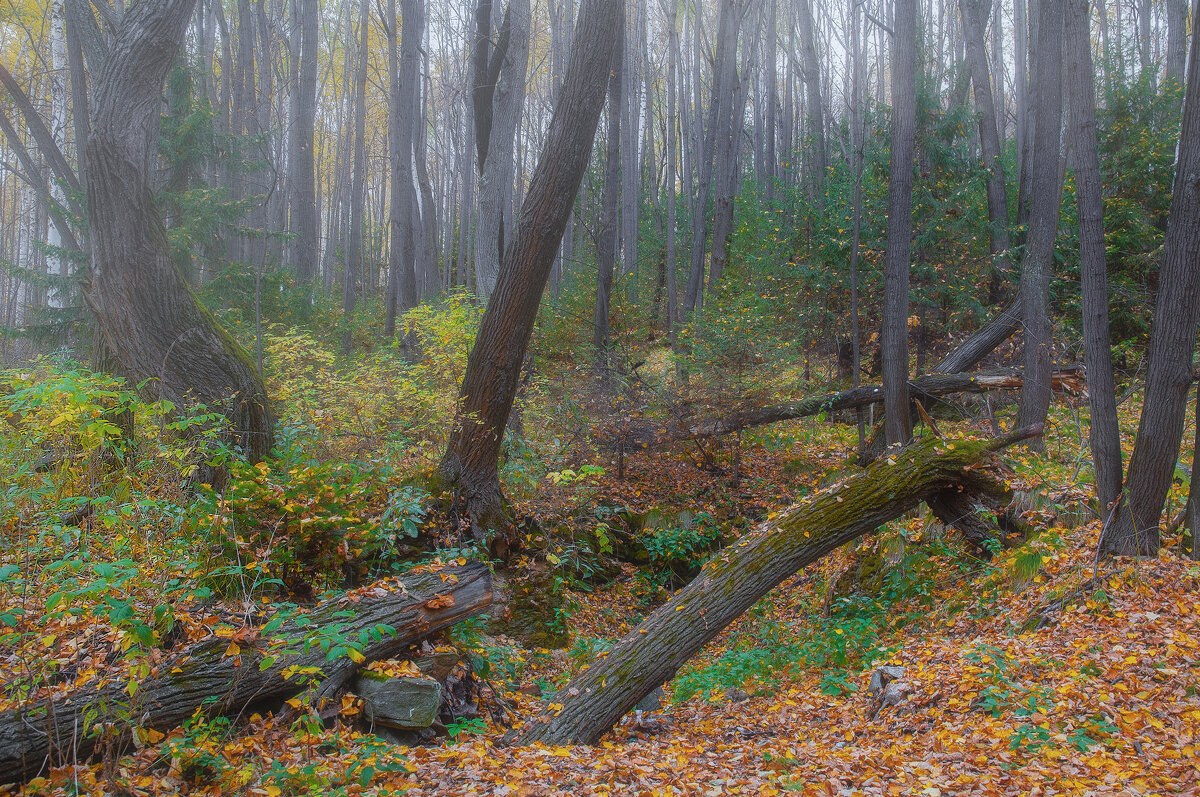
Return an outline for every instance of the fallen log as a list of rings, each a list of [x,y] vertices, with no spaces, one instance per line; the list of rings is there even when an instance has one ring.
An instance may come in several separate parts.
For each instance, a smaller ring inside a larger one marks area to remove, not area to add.
[[[704,439],[731,434],[743,429],[827,413],[832,413],[863,408],[883,401],[882,386],[872,384],[792,402],[739,409],[722,418],[693,419],[629,420],[624,422],[608,436],[607,444],[625,451],[656,448],[673,442]],[[914,401],[926,401],[954,394],[1021,389],[1022,379],[1020,370],[1006,369],[979,373],[932,374],[923,376],[909,382],[910,395]],[[1083,389],[1082,370],[1077,367],[1056,370],[1052,375],[1054,389],[1077,392]]]
[[[919,504],[964,482],[964,475],[984,465],[991,451],[1041,433],[1039,427],[996,441],[966,438],[939,438],[919,440],[849,478],[815,494],[762,523],[744,537],[716,554],[693,580],[557,694],[551,706],[506,737],[509,743],[592,744],[649,693],[672,678],[679,667],[766,593],[802,568],[846,543],[871,532]]]
[[[238,715],[253,705],[282,700],[318,684],[315,694],[327,694],[345,683],[365,664],[401,654],[407,647],[459,621],[483,612],[493,601],[491,573],[485,565],[475,562],[390,578],[315,606],[311,611],[294,614],[268,633],[269,626],[239,632],[234,638],[210,636],[178,653],[165,653],[152,666],[151,675],[137,683],[131,697],[127,679],[99,680],[67,693],[0,711],[0,785],[34,778],[45,766],[85,759],[97,746],[101,729],[107,749],[119,749],[130,741],[135,727],[165,731],[175,728],[201,708],[212,714]],[[323,641],[334,637],[361,648],[355,656],[340,655],[329,660]]]

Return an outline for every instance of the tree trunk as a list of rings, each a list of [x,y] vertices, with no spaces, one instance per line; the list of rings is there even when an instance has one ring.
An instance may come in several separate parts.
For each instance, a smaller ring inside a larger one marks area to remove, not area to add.
[[[359,19],[359,40],[357,48],[357,64],[354,75],[353,128],[353,156],[350,195],[350,216],[343,276],[343,321],[342,352],[347,355],[352,351],[353,335],[353,311],[355,307],[363,261],[362,253],[364,187],[366,165],[365,146],[366,81],[367,77],[369,29],[369,0],[361,0]]]
[[[982,154],[985,167],[988,171],[987,194],[989,217],[991,251],[996,272],[994,280],[998,282],[1003,279],[1003,272],[1009,271],[1003,256],[1010,246],[1007,196],[996,110],[992,93],[984,35],[984,22],[990,13],[991,0],[959,0],[964,32],[966,54],[974,91],[975,107]]]
[[[398,22],[395,15],[395,0],[389,0],[389,18],[386,22],[389,31],[388,50],[390,68],[388,134],[391,177],[389,219],[390,236],[388,286],[386,301],[385,336],[390,339],[394,335],[396,316],[414,308],[419,301],[415,265],[413,210],[416,203],[413,168],[414,134],[415,122],[412,112],[416,102],[420,77],[420,49],[422,38],[420,4],[424,0],[401,0],[403,38],[397,55],[396,48]]]
[[[666,116],[667,138],[667,157],[665,186],[666,198],[666,251],[665,274],[668,309],[668,332],[671,349],[675,352],[679,325],[679,306],[677,280],[676,245],[677,207],[676,168],[678,157],[676,93],[679,52],[676,5],[671,2],[669,16],[670,27],[668,45],[667,111]]]
[[[820,209],[823,205],[828,164],[828,153],[826,144],[823,102],[821,91],[819,62],[810,0],[799,0],[796,5],[797,19],[799,31],[802,75],[806,91],[806,107],[813,144],[810,170],[812,179],[811,194],[816,208]],[[903,68],[901,63],[893,61],[894,67]],[[910,105],[912,114],[915,120],[915,106]],[[898,7],[897,15],[902,14]]]
[[[504,33],[506,44],[494,94],[486,157],[482,165],[479,195],[479,213],[475,231],[475,262],[477,289],[482,296],[490,296],[494,288],[505,245],[504,206],[511,194],[514,175],[514,148],[524,99],[530,36],[530,8],[528,0],[510,0],[506,13]]]
[[[592,744],[652,690],[671,679],[680,667],[706,644],[780,582],[848,542],[869,533],[936,494],[961,484],[965,471],[985,463],[989,452],[1003,445],[974,439],[936,439],[914,442],[894,456],[809,497],[763,523],[709,560],[697,577],[558,693],[554,705],[505,738],[521,744]]]
[[[1188,8],[1187,0],[1165,0],[1166,7],[1165,12],[1168,32],[1165,65],[1165,78],[1183,84],[1186,63],[1187,43]]]
[[[543,151],[523,202],[517,234],[506,251],[495,291],[482,318],[460,390],[460,404],[439,471],[465,505],[476,532],[499,528],[504,521],[498,470],[499,453],[540,299],[572,206],[588,162],[606,90],[622,6],[620,0],[582,0],[568,70],[551,121]]]
[[[620,192],[622,91],[623,91],[622,69],[625,58],[624,42],[626,25],[623,18],[618,27],[614,59],[609,73],[605,165],[600,224],[596,245],[598,273],[593,335],[596,363],[603,376],[608,371],[609,323],[610,304],[617,252],[618,236],[618,197]]]
[[[1028,426],[1045,421],[1051,398],[1050,374],[1053,360],[1053,330],[1049,299],[1050,280],[1053,272],[1053,255],[1061,205],[1062,177],[1060,148],[1062,120],[1062,0],[1039,0],[1039,18],[1037,39],[1035,132],[1032,150],[1031,207],[1019,288],[1019,297],[1024,334],[1024,381],[1017,425]]]
[[[881,337],[885,402],[885,431],[888,444],[905,443],[912,434],[907,386],[909,369],[908,338],[909,283],[912,211],[913,157],[916,114],[916,28],[917,0],[896,0],[894,8],[894,34],[892,40],[892,118],[889,196],[885,266],[885,290]]]
[[[1102,193],[1096,134],[1094,74],[1091,56],[1089,0],[1066,0],[1066,17],[1064,23],[1064,42],[1068,55],[1068,89],[1074,154],[1081,282],[1082,314],[1091,417],[1089,427],[1097,494],[1101,517],[1108,518],[1109,509],[1119,498],[1123,477],[1123,471],[1110,343]]]
[[[220,409],[230,421],[225,436],[252,461],[261,460],[270,451],[273,422],[264,388],[247,354],[198,302],[170,258],[164,229],[152,199],[147,165],[158,144],[157,125],[165,77],[181,44],[194,0],[165,0],[159,3],[138,3],[127,12],[104,69],[94,84],[95,107],[86,154],[88,166],[87,202],[93,275],[88,294],[105,340],[132,384],[143,384],[151,397],[171,400],[179,409],[205,403],[210,411]]]
[[[99,678],[62,696],[32,699],[19,708],[0,711],[0,783],[20,782],[37,774],[46,766],[86,760],[100,740],[87,730],[94,724],[114,723],[116,737],[105,741],[126,746],[132,735],[131,716],[139,727],[167,731],[177,727],[201,709],[210,714],[240,715],[252,706],[278,701],[304,691],[306,680],[284,675],[291,668],[316,668],[317,702],[338,692],[365,664],[401,654],[410,646],[486,609],[493,604],[491,575],[486,566],[473,562],[463,566],[385,580],[347,596],[321,603],[269,632],[255,627],[232,638],[212,635],[177,652],[152,651],[153,675],[135,683],[131,698],[127,681]],[[327,661],[326,650],[316,643],[319,635],[333,627],[343,639],[375,639],[362,645],[358,662],[345,655]]]
[[[1179,445],[1185,420],[1188,391],[1193,378],[1192,361],[1200,309],[1200,120],[1200,37],[1193,35],[1190,47],[1187,84],[1175,180],[1164,247],[1149,352],[1145,394],[1136,443],[1130,462],[1125,488],[1128,511],[1121,511],[1104,542],[1105,553],[1124,555],[1153,555],[1158,551],[1161,514],[1178,459]]]

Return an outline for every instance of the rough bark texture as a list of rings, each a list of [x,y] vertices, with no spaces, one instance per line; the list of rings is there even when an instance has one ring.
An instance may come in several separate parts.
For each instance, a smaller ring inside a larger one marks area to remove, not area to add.
[[[506,251],[495,290],[483,316],[461,386],[459,409],[439,472],[462,500],[478,528],[502,521],[498,458],[540,299],[588,161],[604,99],[622,5],[619,0],[585,0],[581,3],[570,61],[539,162],[522,206],[517,234]]]
[[[780,582],[842,545],[871,532],[939,492],[960,484],[965,470],[980,466],[996,446],[986,441],[957,438],[918,441],[856,475],[815,494],[762,523],[738,541],[717,553],[693,580],[590,667],[574,678],[554,699],[561,708],[549,708],[509,735],[510,742],[550,744],[593,743],[652,690],[671,679],[682,664]]]
[[[1035,129],[1032,158],[1031,204],[1019,292],[1024,333],[1024,367],[1025,379],[1019,412],[1019,426],[1045,422],[1051,398],[1050,374],[1053,360],[1052,321],[1049,304],[1050,281],[1053,270],[1053,250],[1058,227],[1062,186],[1060,149],[1062,117],[1062,0],[1039,0],[1039,32],[1037,38]]]
[[[141,681],[131,699],[124,681],[96,683],[51,700],[33,701],[19,708],[0,711],[0,784],[22,781],[37,775],[47,765],[86,759],[98,741],[85,731],[88,723],[116,723],[119,744],[130,739],[129,716],[136,718],[140,726],[166,731],[178,726],[214,696],[219,700],[205,709],[213,713],[239,714],[252,705],[284,698],[305,690],[303,679],[288,680],[283,671],[290,667],[315,667],[320,671],[319,680],[340,688],[366,663],[395,656],[413,643],[487,609],[493,600],[490,570],[480,563],[389,579],[341,598],[320,604],[311,611],[288,621],[266,638],[251,633],[235,655],[228,655],[231,639],[212,636],[175,654],[165,655],[157,664],[156,673]],[[343,656],[327,663],[325,651],[317,644],[305,644],[315,633],[339,622],[349,638],[358,640],[360,632],[386,626],[396,630],[364,646],[362,663]]]
[[[978,364],[1006,340],[1013,335],[1020,326],[1020,305],[1015,303],[1005,307],[989,322],[978,330],[933,368],[933,373],[956,373],[966,371]]]
[[[816,415],[862,409],[885,400],[881,385],[862,385],[848,390],[780,404],[740,408],[721,418],[626,421],[606,442],[615,447],[652,449],[678,441],[706,439],[730,434],[743,429]],[[924,401],[952,394],[1021,389],[1022,379],[1020,372],[1014,369],[974,374],[932,374],[910,381],[908,385],[910,397]],[[1078,369],[1062,369],[1053,374],[1054,389],[1081,392],[1083,386]]]
[[[1193,35],[1190,50],[1187,84],[1177,166],[1160,275],[1160,282],[1151,334],[1145,396],[1135,448],[1130,460],[1126,489],[1129,511],[1122,511],[1103,543],[1107,554],[1154,554],[1158,551],[1160,518],[1179,454],[1179,445],[1184,425],[1200,304],[1200,113],[1200,37]]]
[[[891,87],[892,91],[890,172],[883,317],[881,325],[881,342],[885,399],[885,433],[888,444],[904,443],[911,437],[912,427],[907,389],[909,370],[908,324],[914,138],[916,118],[916,26],[917,0],[896,0],[894,11],[894,34],[892,38]]]
[[[1107,518],[1109,506],[1120,496],[1123,471],[1110,343],[1102,193],[1096,137],[1094,75],[1091,56],[1089,0],[1066,0],[1066,18],[1064,24],[1064,43],[1067,51],[1071,138],[1074,154],[1085,356],[1087,361],[1090,411],[1089,433],[1101,516]]]
[[[86,291],[106,344],[115,355],[128,379],[154,397],[168,399],[182,409],[202,403],[225,414],[231,423],[228,438],[254,462],[266,456],[271,446],[272,422],[265,391],[247,354],[197,301],[169,256],[166,234],[151,195],[147,165],[156,145],[164,79],[179,48],[195,0],[165,0],[157,3],[139,3],[128,9],[104,69],[95,83],[95,103],[86,157],[89,167],[87,199],[93,278]]]

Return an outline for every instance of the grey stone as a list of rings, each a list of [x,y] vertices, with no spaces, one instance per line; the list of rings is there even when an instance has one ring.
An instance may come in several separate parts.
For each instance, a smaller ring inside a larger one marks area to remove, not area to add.
[[[412,661],[422,673],[426,677],[439,682],[444,682],[461,660],[459,654],[455,652],[436,652],[429,655],[422,656]]]
[[[375,724],[396,729],[417,729],[426,728],[433,724],[442,700],[442,684],[430,678],[414,677],[380,678],[364,675],[357,682],[357,693],[365,701],[365,715],[367,720]]]
[[[905,668],[901,666],[893,666],[889,665],[878,668],[872,676],[870,687],[870,691],[872,695],[879,695],[884,689],[889,682],[903,678],[905,673]]]
[[[666,696],[661,686],[654,689],[654,690],[641,699],[635,707],[635,710],[645,712],[655,711],[661,708],[663,699]]]

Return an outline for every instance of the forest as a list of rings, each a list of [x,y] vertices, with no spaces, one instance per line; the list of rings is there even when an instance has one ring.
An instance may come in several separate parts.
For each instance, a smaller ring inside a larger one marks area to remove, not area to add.
[[[1200,794],[1200,422],[1200,49],[1194,0],[0,0],[0,793],[19,795],[1141,795]]]

